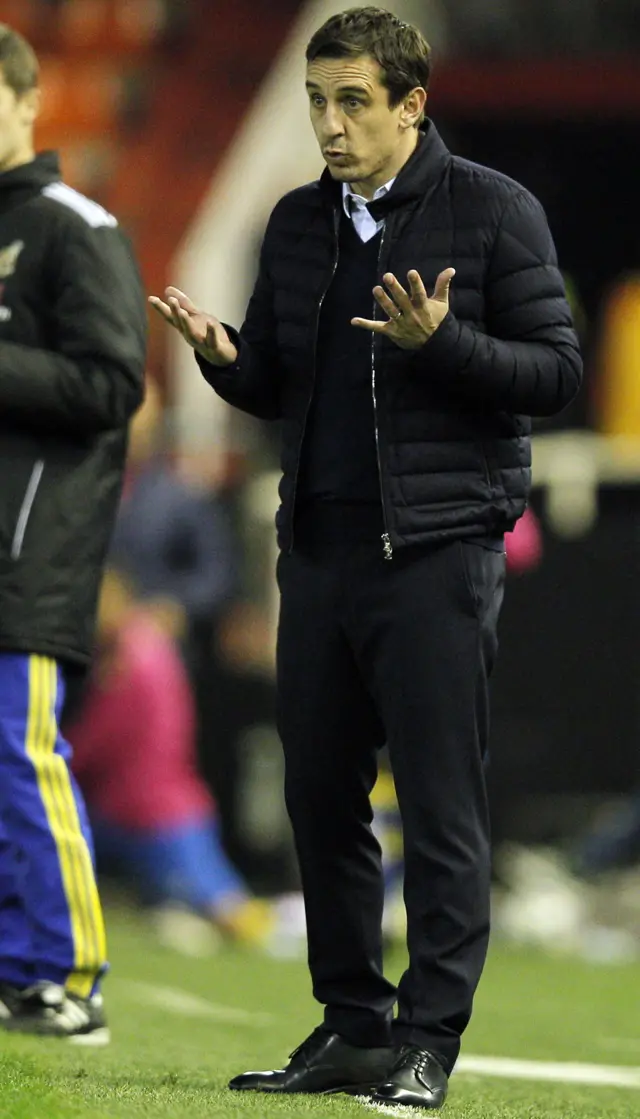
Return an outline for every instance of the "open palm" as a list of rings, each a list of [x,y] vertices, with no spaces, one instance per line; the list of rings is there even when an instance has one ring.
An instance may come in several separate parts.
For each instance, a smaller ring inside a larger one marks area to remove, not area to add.
[[[223,367],[235,363],[238,355],[237,350],[220,321],[212,315],[197,308],[190,298],[178,288],[171,286],[165,290],[164,300],[156,296],[150,296],[149,302],[164,320],[180,332],[189,345],[207,361],[216,366]]]

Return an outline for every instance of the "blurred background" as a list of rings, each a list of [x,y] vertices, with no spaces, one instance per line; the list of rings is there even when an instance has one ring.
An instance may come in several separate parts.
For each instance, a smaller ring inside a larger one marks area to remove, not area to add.
[[[609,961],[640,955],[640,148],[640,23],[635,0],[397,0],[387,7],[421,27],[435,50],[429,113],[454,152],[510,174],[539,196],[549,215],[585,355],[585,388],[571,409],[535,431],[532,509],[509,544],[509,584],[502,624],[502,657],[495,677],[491,786],[496,853],[495,912],[499,936]],[[299,951],[304,929],[291,841],[282,798],[282,764],[274,720],[273,654],[277,606],[273,582],[278,430],[232,413],[201,380],[187,347],[156,319],[151,321],[147,403],[134,424],[130,465],[101,612],[96,670],[68,731],[78,750],[78,773],[105,841],[98,848],[105,870],[130,881],[137,869],[126,847],[127,829],[154,826],[166,801],[166,820],[206,819],[212,823],[210,848],[189,856],[195,886],[150,898],[134,883],[165,941],[200,951],[197,927],[190,941],[175,913],[207,912],[215,930],[283,954]],[[24,33],[41,56],[44,99],[38,147],[60,149],[66,180],[116,213],[135,244],[148,292],[175,283],[225,321],[241,325],[267,215],[281,193],[317,176],[323,167],[306,116],[303,50],[313,30],[344,3],[290,0],[0,0],[0,19]],[[388,935],[401,935],[398,828],[391,779],[384,773],[376,794],[389,875]],[[115,747],[129,738],[145,756]]]

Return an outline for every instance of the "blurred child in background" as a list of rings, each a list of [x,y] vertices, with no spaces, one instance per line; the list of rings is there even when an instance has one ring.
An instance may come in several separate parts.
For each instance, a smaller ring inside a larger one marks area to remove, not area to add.
[[[126,579],[113,568],[106,573],[101,595],[98,620],[98,646],[94,670],[80,711],[67,733],[74,749],[74,772],[83,790],[94,827],[98,863],[120,867],[135,883],[143,901],[154,906],[177,902],[206,917],[223,937],[252,946],[263,945],[271,926],[269,906],[253,898],[221,848],[216,822],[214,803],[196,768],[194,703],[185,668],[173,636],[162,628],[157,616],[136,600]]]

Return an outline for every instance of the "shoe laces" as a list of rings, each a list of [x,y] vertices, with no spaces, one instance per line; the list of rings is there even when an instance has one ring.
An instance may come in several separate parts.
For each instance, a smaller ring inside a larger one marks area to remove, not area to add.
[[[290,1053],[289,1058],[292,1059],[300,1055],[307,1057],[312,1055],[321,1042],[326,1039],[327,1031],[323,1025],[315,1028],[309,1036],[298,1046]]]
[[[432,1054],[428,1051],[417,1046],[409,1044],[404,1044],[401,1048],[396,1061],[391,1071],[394,1073],[402,1068],[410,1068],[418,1075],[423,1073],[427,1065],[432,1058]]]

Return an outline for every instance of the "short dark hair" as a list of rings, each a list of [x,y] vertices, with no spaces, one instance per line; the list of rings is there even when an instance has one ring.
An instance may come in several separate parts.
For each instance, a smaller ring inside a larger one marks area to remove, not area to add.
[[[418,86],[428,90],[431,67],[431,47],[417,27],[405,22],[388,10],[372,6],[352,8],[329,18],[315,33],[307,45],[306,60],[311,62],[318,58],[339,58],[369,55],[377,61],[383,71],[383,81],[389,92],[389,103],[393,109],[410,91]]]
[[[25,38],[6,24],[0,23],[0,67],[6,83],[19,98],[31,90],[37,88],[39,83],[39,64],[35,52]]]

